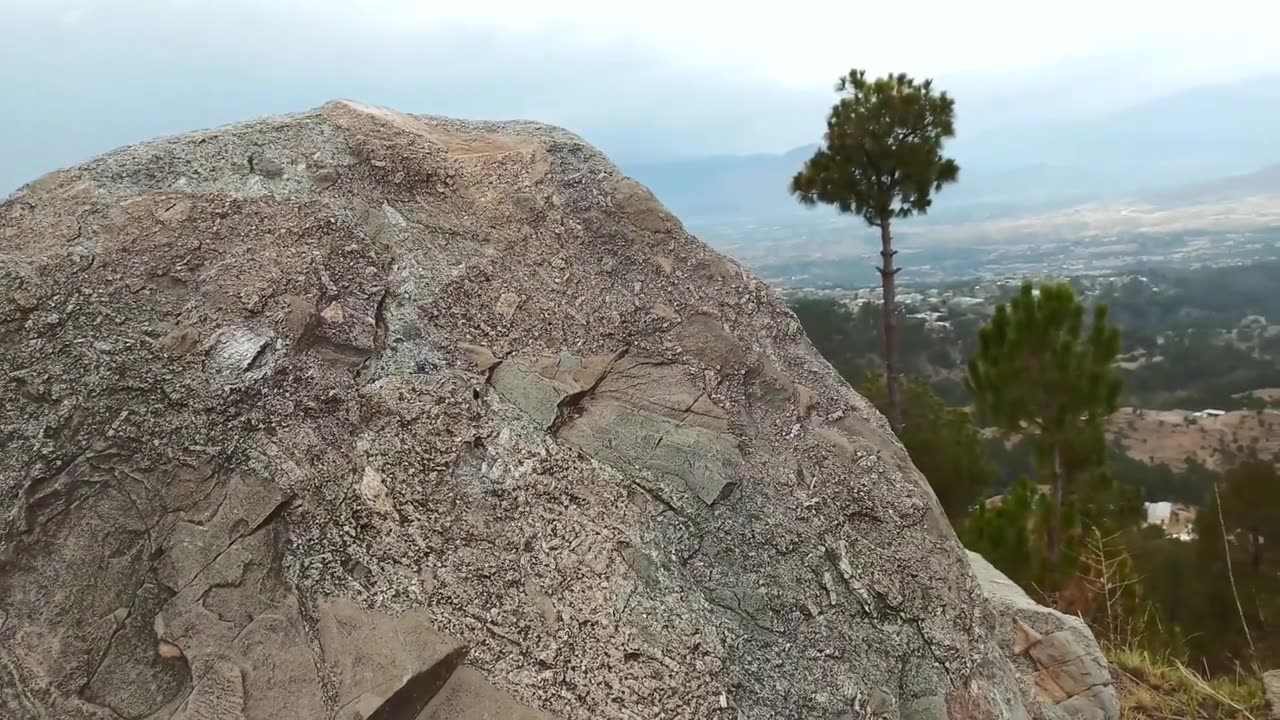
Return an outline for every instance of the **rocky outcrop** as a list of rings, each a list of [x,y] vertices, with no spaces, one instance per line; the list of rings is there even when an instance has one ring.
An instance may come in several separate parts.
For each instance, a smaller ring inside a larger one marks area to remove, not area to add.
[[[1118,698],[1106,658],[1088,627],[1081,619],[1037,604],[1019,587],[977,553],[968,552],[976,575],[995,615],[998,641],[1028,682],[1034,696],[1032,703],[1041,703],[1053,713],[1062,717],[1083,720],[1118,720],[1120,715]]]
[[[688,235],[649,194],[571,133],[532,123],[463,123],[338,102],[313,111],[130,147],[36,181],[0,204],[0,592],[0,715],[17,718],[603,718],[1026,718],[1026,707],[967,560],[929,490],[877,413],[818,357],[783,302],[763,283]]]

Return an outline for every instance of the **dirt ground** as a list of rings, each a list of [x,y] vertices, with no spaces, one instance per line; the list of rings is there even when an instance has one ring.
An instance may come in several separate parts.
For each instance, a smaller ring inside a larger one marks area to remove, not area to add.
[[[1181,469],[1189,455],[1211,468],[1219,469],[1255,444],[1260,455],[1271,456],[1280,453],[1280,411],[1233,411],[1217,417],[1197,416],[1191,411],[1174,410],[1166,411],[1121,408],[1112,418],[1109,436],[1120,441],[1133,458],[1153,464],[1164,463],[1175,469]]]

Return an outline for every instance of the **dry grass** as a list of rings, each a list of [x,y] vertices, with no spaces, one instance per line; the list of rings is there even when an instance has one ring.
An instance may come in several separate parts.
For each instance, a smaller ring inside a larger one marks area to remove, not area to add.
[[[1129,455],[1135,459],[1152,464],[1164,463],[1177,470],[1183,467],[1185,458],[1192,455],[1209,468],[1222,469],[1223,454],[1220,449],[1224,446],[1231,450],[1241,447],[1246,449],[1255,444],[1260,454],[1266,456],[1280,451],[1280,412],[1232,411],[1220,417],[1196,418],[1188,424],[1189,412],[1144,410],[1140,416],[1134,408],[1121,408],[1111,419],[1109,435],[1121,442]]]
[[[1237,397],[1251,397],[1260,399],[1268,403],[1280,403],[1280,388],[1261,388],[1237,394]]]
[[[1120,698],[1122,720],[1264,720],[1268,718],[1262,682],[1258,676],[1241,671],[1234,677],[1205,678],[1172,657],[1156,655],[1143,650],[1109,648],[1107,654]]]

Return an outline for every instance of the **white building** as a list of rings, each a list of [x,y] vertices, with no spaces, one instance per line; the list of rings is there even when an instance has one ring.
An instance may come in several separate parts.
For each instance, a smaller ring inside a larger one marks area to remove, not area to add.
[[[1168,521],[1172,513],[1172,503],[1167,501],[1144,503],[1147,515],[1147,523],[1164,526]]]
[[[1160,526],[1168,537],[1185,541],[1194,539],[1194,523],[1196,515],[1196,508],[1178,503],[1163,501],[1151,503],[1144,503],[1148,525]]]

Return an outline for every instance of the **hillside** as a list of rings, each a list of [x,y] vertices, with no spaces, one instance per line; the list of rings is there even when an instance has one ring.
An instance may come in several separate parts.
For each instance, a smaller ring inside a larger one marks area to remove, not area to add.
[[[660,199],[694,227],[701,227],[734,221],[741,223],[766,222],[816,223],[831,214],[826,210],[800,208],[787,191],[789,182],[817,146],[802,146],[782,154],[705,157],[648,162],[636,161],[626,164],[627,173],[652,188]],[[964,167],[964,182],[940,195],[930,216],[915,221],[917,225],[927,226],[988,220],[1061,207],[1104,197],[1113,192],[1132,190],[1136,185],[1113,180],[1101,181],[1098,172],[1081,166],[1034,161],[1005,168],[986,167],[980,160]]]
[[[1064,444],[1052,448],[1025,418],[1022,433],[1000,432],[976,406],[964,383],[967,364],[977,351],[978,331],[1021,284],[1015,279],[901,287],[900,366],[907,376],[902,395],[904,424],[898,436],[928,479],[963,541],[1018,583],[1068,614],[1084,617],[1126,670],[1118,678],[1125,718],[1247,718],[1262,702],[1259,682],[1247,670],[1280,663],[1280,637],[1272,621],[1280,611],[1280,556],[1270,549],[1280,530],[1280,406],[1280,331],[1269,324],[1277,314],[1274,263],[1249,266],[1168,269],[1121,276],[1048,277],[1069,282],[1086,305],[1106,302],[1120,328],[1124,352],[1112,366],[1126,407],[1112,415],[1102,434],[1078,426]],[[833,366],[883,409],[887,402],[881,371],[881,312],[875,290],[794,292],[791,303],[804,327]],[[1065,537],[1067,571],[1051,559],[1054,543]],[[1054,506],[1064,508],[1065,535],[1055,535]],[[1041,377],[1042,365],[1027,367],[1031,384]],[[1188,666],[1212,675],[1210,682],[1197,677]],[[1055,401],[1036,396],[1035,408]],[[1070,479],[1055,488],[1054,477]]]
[[[1280,457],[1280,410],[1232,411],[1219,416],[1207,415],[1197,411],[1122,408],[1111,420],[1109,436],[1119,442],[1133,459],[1152,465],[1164,464],[1175,470],[1184,470],[1188,457],[1210,469],[1223,471],[1251,452],[1267,457]]]
[[[1280,205],[1280,164],[1274,164],[1249,172],[1192,184],[1165,192],[1149,194],[1145,200],[1151,205],[1163,207],[1176,207],[1188,205],[1208,205],[1257,198],[1268,198],[1271,203]]]
[[[1125,382],[1124,402],[1132,406],[1164,410],[1216,408],[1231,410],[1264,408],[1273,396],[1254,392],[1280,386],[1280,296],[1274,291],[1280,260],[1241,265],[1190,267],[1138,267],[1119,273],[1048,278],[1067,279],[1088,302],[1107,304],[1112,320],[1121,326],[1124,351],[1118,365]],[[977,331],[996,306],[1014,292],[1023,278],[1006,277],[932,284],[900,280],[899,298],[903,305],[900,341],[906,372],[948,385],[943,396],[956,399],[954,388],[964,372],[964,363],[977,347]],[[792,302],[819,348],[839,367],[875,368],[878,359],[881,325],[878,287],[853,289],[790,291]]]
[[[1146,269],[1115,276],[1087,276],[1068,279],[1089,302],[1107,303],[1112,320],[1121,326],[1124,352],[1116,366],[1125,386],[1120,400],[1131,408],[1121,411],[1112,421],[1110,436],[1131,459],[1150,466],[1164,465],[1181,472],[1190,456],[1203,466],[1220,472],[1252,451],[1268,457],[1280,449],[1280,370],[1280,328],[1271,324],[1280,316],[1280,297],[1274,291],[1274,279],[1280,271],[1280,261],[1246,266]],[[976,351],[978,331],[997,303],[1007,298],[1019,281],[953,282],[942,286],[910,285],[899,291],[904,307],[898,336],[903,368],[909,376],[923,378],[943,401],[955,407],[969,407],[971,400],[963,385],[967,359]],[[792,305],[820,351],[855,385],[880,368],[881,317],[876,288],[818,293],[793,292]],[[998,488],[1005,488],[1031,467],[1025,451],[990,446],[1000,465]],[[1159,488],[1180,487],[1179,498],[1199,503],[1203,493],[1174,478],[1163,478],[1128,465],[1160,499]],[[1190,417],[1205,408],[1229,411],[1222,417]]]
[[[1208,178],[1240,174],[1280,159],[1280,137],[1270,130],[1270,119],[1280,106],[1280,75],[1269,75],[1192,88],[1109,111],[1046,121],[955,140],[956,154],[972,163],[1000,167],[1024,163],[1028,157],[1055,166],[1088,168],[1097,179],[1114,181],[1100,187],[1112,194],[1127,184],[1129,191],[1160,186],[1171,187]]]

